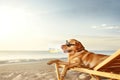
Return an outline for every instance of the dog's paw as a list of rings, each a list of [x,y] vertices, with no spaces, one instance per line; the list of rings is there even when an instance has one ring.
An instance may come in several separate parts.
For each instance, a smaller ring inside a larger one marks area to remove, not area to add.
[[[54,62],[50,61],[46,63],[48,64],[49,65],[50,65]]]

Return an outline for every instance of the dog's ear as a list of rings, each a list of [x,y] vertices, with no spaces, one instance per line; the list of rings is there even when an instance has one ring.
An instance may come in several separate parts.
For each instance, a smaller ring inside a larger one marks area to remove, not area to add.
[[[84,50],[85,49],[81,42],[76,42],[76,47],[78,52]]]

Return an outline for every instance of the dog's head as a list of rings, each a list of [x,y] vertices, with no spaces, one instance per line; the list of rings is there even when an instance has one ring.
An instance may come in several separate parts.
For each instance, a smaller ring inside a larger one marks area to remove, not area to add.
[[[85,49],[83,45],[81,44],[82,43],[75,39],[69,39],[71,40],[66,40],[66,43],[65,44],[61,46],[62,50],[66,53],[77,52],[81,51]]]

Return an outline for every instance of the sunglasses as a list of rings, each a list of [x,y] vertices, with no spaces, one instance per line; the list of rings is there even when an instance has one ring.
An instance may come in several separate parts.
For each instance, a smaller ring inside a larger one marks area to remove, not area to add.
[[[68,47],[72,46],[76,45],[74,44],[69,43],[66,39],[66,44]]]

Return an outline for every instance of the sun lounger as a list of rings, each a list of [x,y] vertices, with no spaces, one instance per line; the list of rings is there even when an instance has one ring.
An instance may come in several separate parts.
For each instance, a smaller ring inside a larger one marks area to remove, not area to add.
[[[82,72],[90,74],[99,76],[108,78],[109,79],[115,79],[120,80],[120,49],[114,53],[102,62],[97,65],[93,70],[85,68],[82,68],[76,67],[69,69],[72,70]],[[64,69],[65,65],[58,65],[57,63],[55,64],[56,72],[58,80],[62,80],[60,78],[60,76],[61,75],[59,69],[61,66],[63,69],[63,73],[64,71]]]

